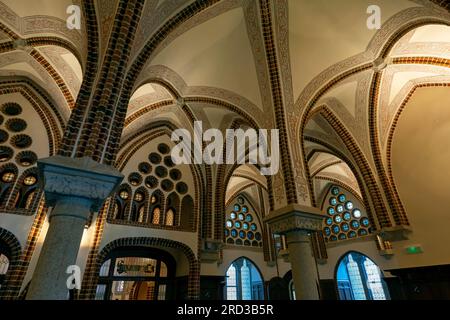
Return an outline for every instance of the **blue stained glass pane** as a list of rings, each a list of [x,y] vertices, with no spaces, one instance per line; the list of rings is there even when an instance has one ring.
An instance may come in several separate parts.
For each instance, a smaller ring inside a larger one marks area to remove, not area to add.
[[[341,229],[346,232],[349,231],[350,227],[349,227],[348,223],[345,223],[341,224]]]
[[[249,228],[249,227],[248,223],[243,223],[243,228],[244,230],[248,230]]]
[[[333,198],[330,198],[329,202],[331,206],[332,204],[334,207],[337,203],[337,199],[335,197],[331,197]]]
[[[337,212],[341,213],[345,210],[344,209],[343,205],[338,205],[336,208]]]
[[[234,224],[236,228],[239,228],[237,229],[241,228],[241,223],[237,221],[238,222],[234,222],[236,223]]]
[[[343,216],[344,220],[348,221],[351,220],[351,214],[349,212],[345,212]]]
[[[252,222],[253,220],[253,219],[252,215],[248,214],[245,218],[246,221],[248,222]]]
[[[259,241],[261,240],[261,235],[258,231],[255,235],[255,239]]]
[[[347,239],[347,236],[345,234],[341,233],[342,234],[339,234],[338,238],[340,239],[338,240],[343,240]]]
[[[352,228],[355,229],[359,228],[360,225],[358,221],[354,220],[352,220],[351,223]]]
[[[353,238],[356,237],[356,232],[354,231],[350,231],[348,235],[349,238]]]
[[[358,209],[354,209],[353,212],[353,216],[356,218],[360,218],[361,216],[361,211]]]
[[[229,230],[227,229],[225,229],[224,233],[226,238],[227,237],[229,236]]]
[[[239,233],[240,238],[244,239],[246,237],[246,233],[245,232],[241,230]]]
[[[368,218],[365,217],[361,219],[361,224],[366,227],[369,226],[370,223]]]
[[[334,215],[335,213],[335,212],[334,208],[330,207],[329,207],[327,211],[329,215]]]
[[[240,206],[237,204],[235,204],[234,207],[234,211],[238,212],[239,210],[240,212]]]
[[[226,227],[231,228],[233,225],[232,221],[228,220],[226,223]]]
[[[244,221],[244,215],[240,213],[238,216],[238,219],[242,221],[243,219]]]
[[[342,217],[340,215],[336,215],[334,219],[336,223],[341,223],[342,221]]]
[[[341,194],[341,196],[340,194],[338,198],[339,202],[343,203],[344,201],[345,203],[346,198],[347,197],[343,194]]]
[[[333,187],[331,191],[333,195],[338,195],[339,193],[339,188],[337,187]]]
[[[237,230],[233,229],[231,231],[231,236],[235,238],[236,236],[237,238]]]
[[[251,224],[251,227],[250,227],[252,231],[256,231],[257,229],[257,228],[256,224]]]
[[[368,234],[366,230],[365,229],[361,229],[358,231],[358,235],[363,236],[367,235]]]
[[[233,211],[230,215],[231,219],[236,219],[236,213],[234,212]]]
[[[333,235],[333,236],[330,237],[330,241],[337,241],[337,237]]]
[[[330,228],[326,227],[324,228],[324,232],[326,236],[330,236],[331,235],[331,231]]]
[[[242,212],[245,213],[249,212],[248,211],[248,207],[244,206],[242,208]]]
[[[251,231],[250,230],[247,234],[247,238],[250,240],[252,240],[254,237],[254,233]]]
[[[334,234],[338,234],[340,231],[340,230],[339,226],[335,225],[333,225],[332,230]]]
[[[329,225],[331,225],[333,221],[333,219],[331,218],[327,218],[326,220],[326,224]]]
[[[347,201],[345,205],[347,210],[352,210],[353,208],[353,203],[351,201]]]

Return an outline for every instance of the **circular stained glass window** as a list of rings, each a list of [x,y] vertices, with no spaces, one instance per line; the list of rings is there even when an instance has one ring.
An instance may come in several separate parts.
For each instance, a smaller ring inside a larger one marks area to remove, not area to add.
[[[173,182],[167,179],[166,179],[161,182],[161,187],[164,191],[168,192],[172,190],[174,186],[173,187]]]
[[[329,237],[330,241],[334,241],[332,242],[337,241],[337,237],[333,235],[332,237],[331,235],[330,239]]]
[[[368,227],[370,223],[368,218],[366,217],[365,217],[360,220],[361,224],[365,227]]]
[[[333,225],[332,227],[332,231],[334,234],[338,234],[340,231],[340,229],[338,225]]]
[[[339,202],[344,203],[346,200],[346,196],[344,194],[340,194],[338,198]]]
[[[233,220],[236,219],[236,213],[235,212],[231,212],[230,216],[232,220],[233,218]]]
[[[334,195],[338,195],[339,193],[339,188],[337,187],[333,187],[331,190],[332,194]]]
[[[240,238],[245,239],[246,238],[246,234],[244,230],[243,232],[242,229],[239,233]]]
[[[331,207],[329,207],[327,211],[329,215],[334,215],[335,213],[335,209]]]
[[[340,239],[338,240],[343,240],[347,239],[347,236],[345,234],[341,233],[342,234],[339,234],[338,238]]]
[[[157,164],[161,163],[162,158],[161,157],[158,153],[153,152],[151,153],[150,153],[148,158],[150,162],[156,165]]]
[[[346,202],[345,207],[347,210],[352,210],[353,208],[353,203],[351,201],[347,201],[349,202]]]
[[[337,203],[337,199],[335,197],[331,197],[329,201],[330,205],[335,206]]]
[[[12,182],[15,178],[15,174],[12,172],[7,172],[2,175],[2,181],[7,183]]]
[[[351,228],[354,229],[358,229],[360,226],[359,222],[356,220],[352,220],[351,223]]]
[[[229,230],[227,229],[225,229],[224,233],[226,238],[227,237],[229,236]]]
[[[351,220],[351,214],[349,212],[345,212],[343,215],[344,220],[347,221]]]
[[[31,175],[29,176],[27,176],[24,180],[24,184],[28,186],[32,186],[33,185],[37,182],[37,178],[35,176]]]
[[[16,147],[21,149],[30,147],[32,143],[32,140],[30,136],[23,134],[18,134],[20,135],[13,136],[11,139],[11,144]]]
[[[253,222],[253,225],[252,223],[250,227],[252,231],[256,231],[257,229],[256,223],[255,225]]]
[[[253,220],[253,219],[252,215],[248,214],[245,218],[245,221],[250,222],[254,221]]]
[[[171,179],[175,181],[176,181],[180,180],[182,176],[181,172],[177,169],[172,169],[169,174]]]
[[[243,223],[243,228],[244,230],[248,230],[249,228],[249,227],[248,223]]]
[[[334,221],[337,223],[341,223],[342,221],[342,217],[340,215],[336,215],[334,218]]]
[[[24,120],[17,118],[12,118],[14,119],[9,119],[5,124],[6,128],[10,131],[15,132],[20,132],[26,129],[27,125],[27,124]]]
[[[255,235],[255,239],[258,241],[260,241],[262,238],[261,234],[258,232],[256,232]]]
[[[331,231],[329,227],[325,227],[324,230],[326,236],[330,236],[331,235]]]
[[[333,223],[333,219],[331,218],[327,218],[326,221],[326,225],[331,225]]]
[[[252,231],[248,231],[250,232],[247,232],[247,237],[249,240],[253,240],[254,238],[254,233]]]
[[[342,213],[344,210],[344,206],[342,205],[338,205],[336,208],[337,212]]]
[[[148,188],[153,189],[157,187],[158,185],[158,181],[155,177],[151,176],[150,176],[145,179],[145,184]]]
[[[152,168],[150,164],[146,162],[142,162],[138,165],[138,169],[141,173],[145,174],[149,174],[151,172]]]
[[[34,152],[28,151],[21,151],[16,157],[16,161],[21,165],[25,167],[30,166],[36,163],[38,157],[37,156]]]
[[[128,199],[129,195],[130,194],[126,191],[124,190],[119,193],[120,198],[124,199],[124,200]]]
[[[184,194],[188,191],[188,187],[186,183],[182,182],[178,182],[176,185],[176,189],[178,193],[183,194]]]
[[[165,154],[169,153],[170,149],[168,145],[164,143],[160,143],[157,148],[160,153]]]
[[[240,196],[237,200],[239,204],[244,204],[244,199],[241,197]]]
[[[241,223],[238,221],[237,220],[234,224],[235,228],[240,229],[241,227]]]
[[[3,143],[7,141],[9,137],[8,133],[4,130],[1,130],[0,128],[0,143]]]
[[[164,163],[167,167],[171,168],[175,166],[174,162],[172,160],[171,156],[167,156],[165,157],[164,158]]]
[[[365,229],[362,229],[358,230],[358,235],[360,236],[364,236],[368,234],[366,230]]]
[[[248,207],[246,206],[242,206],[242,211],[243,213],[247,213],[248,211]]]
[[[355,238],[357,234],[356,233],[355,231],[351,231],[348,233],[348,237],[351,238]]]
[[[238,219],[242,221],[244,220],[244,216],[241,212],[239,215],[238,213]]]
[[[231,235],[233,238],[237,237],[237,233],[238,235],[237,230],[233,229],[232,229],[231,231]]]
[[[132,186],[138,186],[142,181],[142,177],[139,173],[135,172],[134,172],[129,175],[128,180]]]
[[[168,173],[167,169],[163,166],[157,166],[155,170],[155,174],[160,178],[164,178],[166,177]]]
[[[226,223],[226,227],[231,228],[233,227],[233,224],[231,220],[227,220]]]
[[[342,223],[341,225],[341,229],[346,232],[349,231],[350,227],[349,227],[348,223]]]
[[[13,103],[8,103],[2,106],[1,110],[5,115],[12,116],[16,116],[22,113],[22,109],[19,104]]]
[[[14,152],[13,149],[10,148],[5,146],[0,146],[0,162],[3,162],[7,161],[12,158]]]
[[[144,195],[142,193],[138,192],[135,194],[134,200],[138,202],[142,201],[144,199]]]
[[[234,206],[234,211],[239,212],[240,210],[240,206],[236,204]]]
[[[358,209],[354,209],[353,212],[353,216],[356,218],[360,218],[361,216],[361,211]]]

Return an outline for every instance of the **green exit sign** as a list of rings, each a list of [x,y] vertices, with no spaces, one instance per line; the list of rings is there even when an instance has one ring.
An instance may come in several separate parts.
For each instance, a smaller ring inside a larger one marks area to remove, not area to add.
[[[407,253],[410,254],[415,254],[422,253],[423,251],[421,246],[410,246],[406,248]]]

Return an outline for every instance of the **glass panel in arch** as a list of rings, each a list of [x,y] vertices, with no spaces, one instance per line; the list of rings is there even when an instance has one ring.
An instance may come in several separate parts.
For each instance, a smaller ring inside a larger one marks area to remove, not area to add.
[[[99,276],[108,276],[108,274],[111,262],[111,259],[110,259],[106,261],[102,264],[100,271]]]
[[[9,260],[5,255],[1,254],[0,255],[0,275],[4,275],[6,274],[9,267]]]
[[[126,257],[122,258],[117,258],[115,267],[114,272],[114,276],[144,276],[148,277],[155,276],[156,268],[156,260],[148,258],[134,257]]]
[[[165,263],[163,262],[161,262],[160,267],[160,277],[167,277],[167,267]]]

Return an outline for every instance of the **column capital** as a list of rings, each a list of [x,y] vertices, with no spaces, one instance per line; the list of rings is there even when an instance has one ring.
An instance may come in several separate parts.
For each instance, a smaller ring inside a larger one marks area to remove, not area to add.
[[[321,230],[323,221],[326,216],[318,208],[305,206],[296,204],[292,204],[271,212],[268,216],[264,218],[264,221],[269,224],[272,232],[278,234],[286,235],[293,232],[300,231],[316,231]]]
[[[115,190],[123,179],[123,175],[118,170],[111,166],[101,164],[87,157],[79,158],[71,158],[58,155],[39,160],[38,165],[39,173],[43,182],[44,189],[47,205],[52,206],[60,199],[69,197],[74,198],[79,198],[90,201],[92,211],[98,211],[106,198],[110,196]]]

